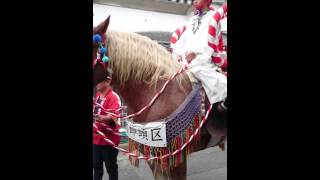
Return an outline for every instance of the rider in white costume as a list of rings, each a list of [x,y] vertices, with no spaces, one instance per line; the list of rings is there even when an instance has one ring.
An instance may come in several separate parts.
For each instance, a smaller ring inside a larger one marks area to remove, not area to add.
[[[179,60],[187,64],[188,64],[188,71],[191,72],[194,77],[201,82],[204,89],[211,104],[217,103],[225,100],[227,96],[227,77],[223,74],[218,71],[219,67],[213,63],[211,57],[213,53],[213,49],[208,46],[208,34],[209,24],[213,17],[215,11],[209,9],[209,5],[211,4],[211,0],[195,0],[193,5],[198,11],[198,13],[190,18],[186,25],[186,29],[176,43],[172,47],[172,52],[175,58],[179,58]],[[217,36],[215,37],[219,37],[221,32],[220,24],[218,24],[217,33],[216,31]],[[222,107],[226,108],[224,103],[221,103]]]

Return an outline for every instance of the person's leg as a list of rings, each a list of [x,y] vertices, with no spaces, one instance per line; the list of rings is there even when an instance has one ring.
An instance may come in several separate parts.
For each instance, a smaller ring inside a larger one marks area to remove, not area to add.
[[[227,113],[227,97],[225,100],[219,103],[217,108],[218,110],[218,112],[223,113]]]
[[[189,69],[193,74],[201,83],[203,88],[204,88],[209,101],[210,101],[210,104],[213,104],[224,101],[227,96],[227,80],[226,76],[216,71],[213,65],[207,65],[199,66],[200,67],[196,67]],[[190,70],[194,69],[193,70],[193,71]]]
[[[224,104],[222,104],[224,109],[227,109],[227,98],[226,98],[223,103]]]
[[[109,180],[118,180],[118,169],[117,160],[118,150],[111,146],[106,146],[104,147],[103,156],[105,163],[106,168],[109,175]]]
[[[94,176],[94,180],[102,180],[103,174],[103,159],[101,146],[93,145],[93,162]]]

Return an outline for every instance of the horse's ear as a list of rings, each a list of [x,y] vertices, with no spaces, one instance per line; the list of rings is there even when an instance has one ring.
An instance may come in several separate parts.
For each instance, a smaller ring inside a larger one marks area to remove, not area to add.
[[[96,33],[102,34],[106,33],[107,29],[109,25],[110,20],[110,16],[108,16],[108,18],[104,21],[99,24],[95,29]]]

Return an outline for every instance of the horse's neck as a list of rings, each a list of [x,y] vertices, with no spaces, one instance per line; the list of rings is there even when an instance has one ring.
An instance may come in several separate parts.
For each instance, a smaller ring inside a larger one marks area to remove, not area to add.
[[[167,117],[169,115],[176,110],[179,106],[185,99],[185,98],[192,89],[191,85],[189,81],[182,83],[183,89],[179,87],[175,81],[171,81],[168,85],[162,94],[158,98],[150,108],[146,110],[140,115],[135,118],[134,117],[134,121],[139,122],[149,122]],[[125,104],[128,108],[128,114],[134,113],[138,111],[150,102],[155,95],[164,85],[165,81],[158,81],[156,88],[150,86],[144,83],[137,84],[132,82],[127,82],[125,87],[120,88],[118,85],[116,88],[120,95],[123,99]]]

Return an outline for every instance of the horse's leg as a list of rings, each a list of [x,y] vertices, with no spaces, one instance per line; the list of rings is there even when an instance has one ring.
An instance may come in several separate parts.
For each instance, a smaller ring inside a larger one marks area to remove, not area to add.
[[[149,166],[150,167],[152,172],[155,179],[156,180],[169,180],[169,177],[167,172],[166,171],[161,169],[161,165],[159,161],[155,160],[150,160],[152,161],[147,161]]]
[[[170,180],[185,180],[187,179],[186,175],[187,177],[187,158],[186,160],[182,162],[179,166],[176,167],[171,170],[170,171],[169,176],[170,174]]]
[[[158,161],[152,160],[154,161],[148,161],[148,164],[152,171],[154,176],[155,180],[186,180],[187,170],[187,162],[185,161],[176,167],[170,170],[161,169],[161,165],[159,161]]]

